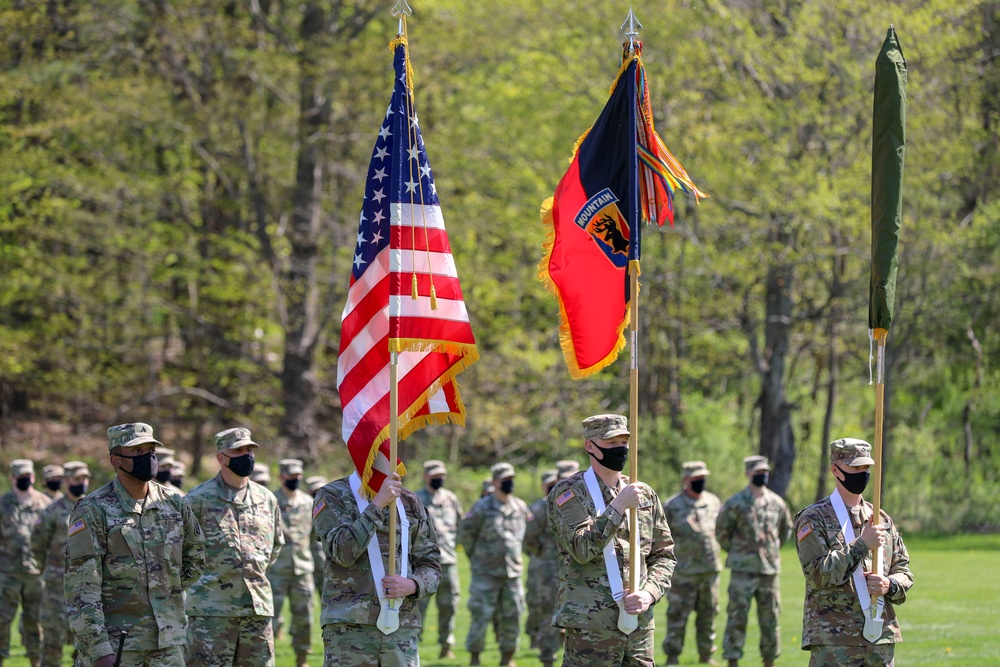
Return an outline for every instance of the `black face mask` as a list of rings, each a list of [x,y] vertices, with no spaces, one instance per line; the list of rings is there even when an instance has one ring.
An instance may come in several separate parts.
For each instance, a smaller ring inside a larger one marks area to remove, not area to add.
[[[601,447],[594,443],[597,448],[602,452],[603,458],[598,461],[604,467],[614,471],[623,471],[627,459],[629,450],[627,446],[620,446],[605,448]],[[591,455],[596,461],[597,459],[592,453]]]
[[[169,469],[164,470],[158,470],[156,477],[156,481],[162,484],[165,484],[169,482],[171,478],[171,473]]]
[[[294,491],[298,489],[300,485],[300,479],[291,479],[287,480],[284,480],[284,486],[290,491]]]
[[[172,486],[178,489],[182,488],[183,478],[179,477],[172,477],[170,481]]]
[[[763,473],[758,473],[753,475],[751,481],[752,484],[759,487],[763,487],[766,486],[770,475],[766,472]]]
[[[706,483],[706,479],[691,480],[691,489],[693,493],[698,494],[702,493],[704,491]]]
[[[436,490],[441,489],[444,485],[444,478],[434,478],[429,481],[429,485],[432,489]]]
[[[132,472],[126,471],[122,467],[122,470],[136,479],[142,482],[148,482],[154,478],[158,471],[158,464],[155,452],[147,452],[149,453],[132,456],[128,456],[120,455],[121,457],[132,461]]]
[[[80,484],[72,484],[68,486],[68,490],[71,496],[76,497],[80,497],[86,494],[88,487],[88,483],[84,483]]]
[[[62,480],[46,480],[46,486],[49,490],[54,491],[59,491],[62,485]]]
[[[848,473],[842,469],[839,471],[845,476],[841,483],[848,492],[855,494],[861,494],[865,489],[869,481],[871,475],[870,470],[857,473]]]
[[[500,489],[503,493],[508,494],[512,493],[514,486],[514,478],[503,480],[500,484]]]
[[[21,477],[16,479],[16,486],[19,490],[23,491],[27,491],[32,485],[32,481],[30,477]]]
[[[255,462],[255,458],[253,454],[249,453],[244,455],[236,457],[230,457],[227,466],[235,475],[242,477],[248,477],[253,471]]]

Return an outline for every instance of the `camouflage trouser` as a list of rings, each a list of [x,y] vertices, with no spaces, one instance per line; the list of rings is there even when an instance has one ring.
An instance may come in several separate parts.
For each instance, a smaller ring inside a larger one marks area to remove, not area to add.
[[[191,616],[188,620],[186,663],[187,667],[275,667],[275,654],[271,618],[263,616],[229,617]]]
[[[565,649],[562,667],[619,667],[654,667],[654,631],[651,623],[648,627],[637,629],[627,636],[616,628],[599,630],[567,628],[565,632]]]
[[[70,634],[68,616],[66,608],[63,581],[62,576],[45,576],[44,588],[40,608],[40,622],[42,633],[41,667],[60,667],[62,659],[64,645],[71,639]]]
[[[454,630],[455,626],[455,613],[460,597],[460,588],[458,568],[458,564],[442,564],[440,582],[435,597],[438,614],[438,627],[439,645],[444,646],[451,646],[455,644]],[[417,602],[422,621],[426,616],[431,597],[423,597]],[[418,635],[422,638],[422,632]]]
[[[10,658],[11,624],[19,606],[22,608],[22,618],[24,625],[23,642],[29,661],[40,658],[40,637],[39,614],[43,588],[41,575],[0,573],[0,659]]]
[[[525,606],[521,578],[493,577],[474,575],[470,586],[468,607],[471,614],[470,626],[466,641],[466,649],[471,653],[481,653],[484,648],[487,629],[493,621],[494,613],[498,615],[496,630],[498,644],[501,652],[512,652],[517,650],[520,630],[520,618]]]
[[[184,667],[195,663],[185,663],[183,648],[179,646],[147,651],[123,651],[121,660],[120,667]],[[74,664],[82,664],[78,662]]]
[[[536,638],[539,651],[539,660],[546,662],[553,662],[563,643],[563,637],[561,629],[552,625],[552,619],[556,605],[558,589],[558,576],[557,569],[554,578],[551,572],[543,568],[538,579],[534,584],[535,592],[535,610],[539,625],[536,631]]]
[[[374,625],[334,623],[323,626],[324,660],[323,667],[419,667],[418,636],[419,628],[401,627],[389,635],[385,635]]]
[[[762,658],[772,660],[778,657],[780,650],[780,631],[778,619],[780,612],[780,591],[777,575],[765,575],[736,571],[732,571],[728,590],[729,602],[727,610],[728,618],[723,643],[723,657],[729,660],[737,660],[743,657],[743,649],[746,637],[746,628],[751,602],[756,598],[758,622],[760,629],[760,652]]]
[[[311,652],[311,633],[313,613],[313,594],[314,586],[312,573],[297,575],[274,574],[269,572],[267,576],[272,589],[274,612],[272,627],[276,636],[283,624],[281,613],[286,595],[288,597],[291,616],[291,625],[290,632],[293,651],[297,654]]]
[[[854,646],[814,645],[810,647],[810,667],[894,667],[894,643],[873,645],[868,643],[864,645]]]
[[[713,652],[715,636],[715,619],[719,610],[719,573],[705,573],[675,577],[667,594],[668,605],[667,614],[667,634],[662,646],[666,655],[680,655],[683,648],[687,619],[693,611],[696,615],[695,623],[697,648],[700,656],[708,656]]]
[[[540,574],[539,559],[533,557],[530,561],[527,574],[525,596],[525,601],[527,612],[527,617],[524,630],[526,635],[531,638],[533,647],[537,642],[537,636],[541,626],[541,616],[538,606],[538,599]]]

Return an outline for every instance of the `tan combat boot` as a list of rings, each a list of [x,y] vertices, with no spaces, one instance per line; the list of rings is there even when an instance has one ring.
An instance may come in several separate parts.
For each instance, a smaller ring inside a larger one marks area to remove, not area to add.
[[[702,654],[699,658],[699,663],[706,664],[712,666],[718,667],[719,663],[713,659],[711,654]]]
[[[515,651],[507,651],[502,653],[499,663],[500,667],[516,667],[516,665],[512,659]]]
[[[471,653],[470,663],[470,667],[479,667],[481,663],[480,662],[480,653]]]
[[[442,644],[439,656],[439,659],[454,659],[455,655],[451,649],[451,646],[448,644]]]
[[[307,661],[308,653],[296,653],[296,662],[295,660],[296,667],[309,667]]]
[[[764,660],[763,658],[763,667],[774,667],[774,659],[769,659],[765,658]]]
[[[679,665],[679,656],[675,654],[668,654],[667,659],[666,665],[669,666],[675,665]]]
[[[732,659],[731,658],[728,662],[728,667],[738,667],[738,660]]]

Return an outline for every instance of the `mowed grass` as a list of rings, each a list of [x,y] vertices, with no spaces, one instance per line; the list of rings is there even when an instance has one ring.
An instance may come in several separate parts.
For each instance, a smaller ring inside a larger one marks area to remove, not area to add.
[[[907,603],[899,609],[904,640],[896,649],[896,664],[901,667],[920,666],[988,667],[1000,664],[1000,535],[961,535],[941,538],[906,537],[916,583]],[[804,583],[793,546],[788,544],[783,551],[781,636],[782,654],[775,664],[779,667],[808,664],[808,654],[800,649]],[[456,667],[468,664],[469,656],[464,650],[464,640],[469,624],[467,598],[463,597],[457,620],[455,660],[440,660],[437,642],[437,614],[433,602],[429,608],[421,650],[421,664],[427,667]],[[758,627],[752,610],[743,665],[760,665]],[[277,667],[294,667],[294,656],[287,633],[289,612],[285,606],[286,630],[276,643]],[[656,606],[656,663],[662,665],[666,662],[660,646],[665,635],[666,605],[664,601]],[[4,663],[5,667],[29,667],[17,632],[15,620],[12,630],[12,658]],[[529,649],[527,640],[522,638],[522,647],[515,659],[519,667],[541,667],[536,651]],[[681,664],[697,664],[692,617],[690,621]],[[721,645],[724,628],[728,571],[722,574],[722,607],[717,622],[717,644]],[[488,649],[482,656],[483,666],[498,665],[499,655],[491,630],[487,640]],[[314,628],[313,654],[308,663],[314,667],[322,665],[321,634],[317,624]],[[469,575],[467,559],[460,555],[463,590],[468,590]],[[68,646],[62,664],[68,667],[72,664]]]

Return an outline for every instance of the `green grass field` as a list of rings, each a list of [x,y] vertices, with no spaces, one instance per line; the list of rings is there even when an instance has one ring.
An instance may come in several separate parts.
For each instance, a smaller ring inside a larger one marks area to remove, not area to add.
[[[1000,535],[964,535],[944,538],[907,538],[915,581],[909,600],[899,611],[904,641],[896,650],[896,664],[901,667],[922,666],[984,667],[1000,665],[1000,582],[997,578],[1000,562]],[[776,663],[779,667],[808,664],[808,654],[800,650],[801,612],[804,584],[793,548],[789,544],[783,552],[782,592],[783,608],[781,625],[783,653]],[[458,619],[456,660],[438,660],[435,605],[430,606],[421,653],[421,664],[427,667],[455,667],[468,664],[468,655],[462,648],[469,621],[464,598]],[[747,649],[742,664],[761,665],[757,649],[758,633],[755,619],[751,617],[748,629]],[[662,603],[656,607],[657,665],[663,665],[665,657],[659,647],[664,637],[666,606]],[[286,634],[277,641],[277,667],[293,667],[293,655]],[[29,667],[15,629],[13,633],[12,659],[4,663],[5,667]],[[527,649],[526,641],[516,658],[518,667],[540,667],[536,652]],[[721,611],[717,623],[717,643],[721,644],[725,621],[726,589],[729,574],[723,572]],[[681,664],[697,664],[692,624],[689,620],[689,632]],[[314,628],[314,653],[309,662],[315,667],[322,665],[322,647],[319,629]],[[491,635],[486,642],[492,649],[483,654],[483,665],[497,665],[500,657]],[[467,561],[463,561],[463,590],[468,586]],[[67,647],[63,665],[71,666],[70,651]]]

